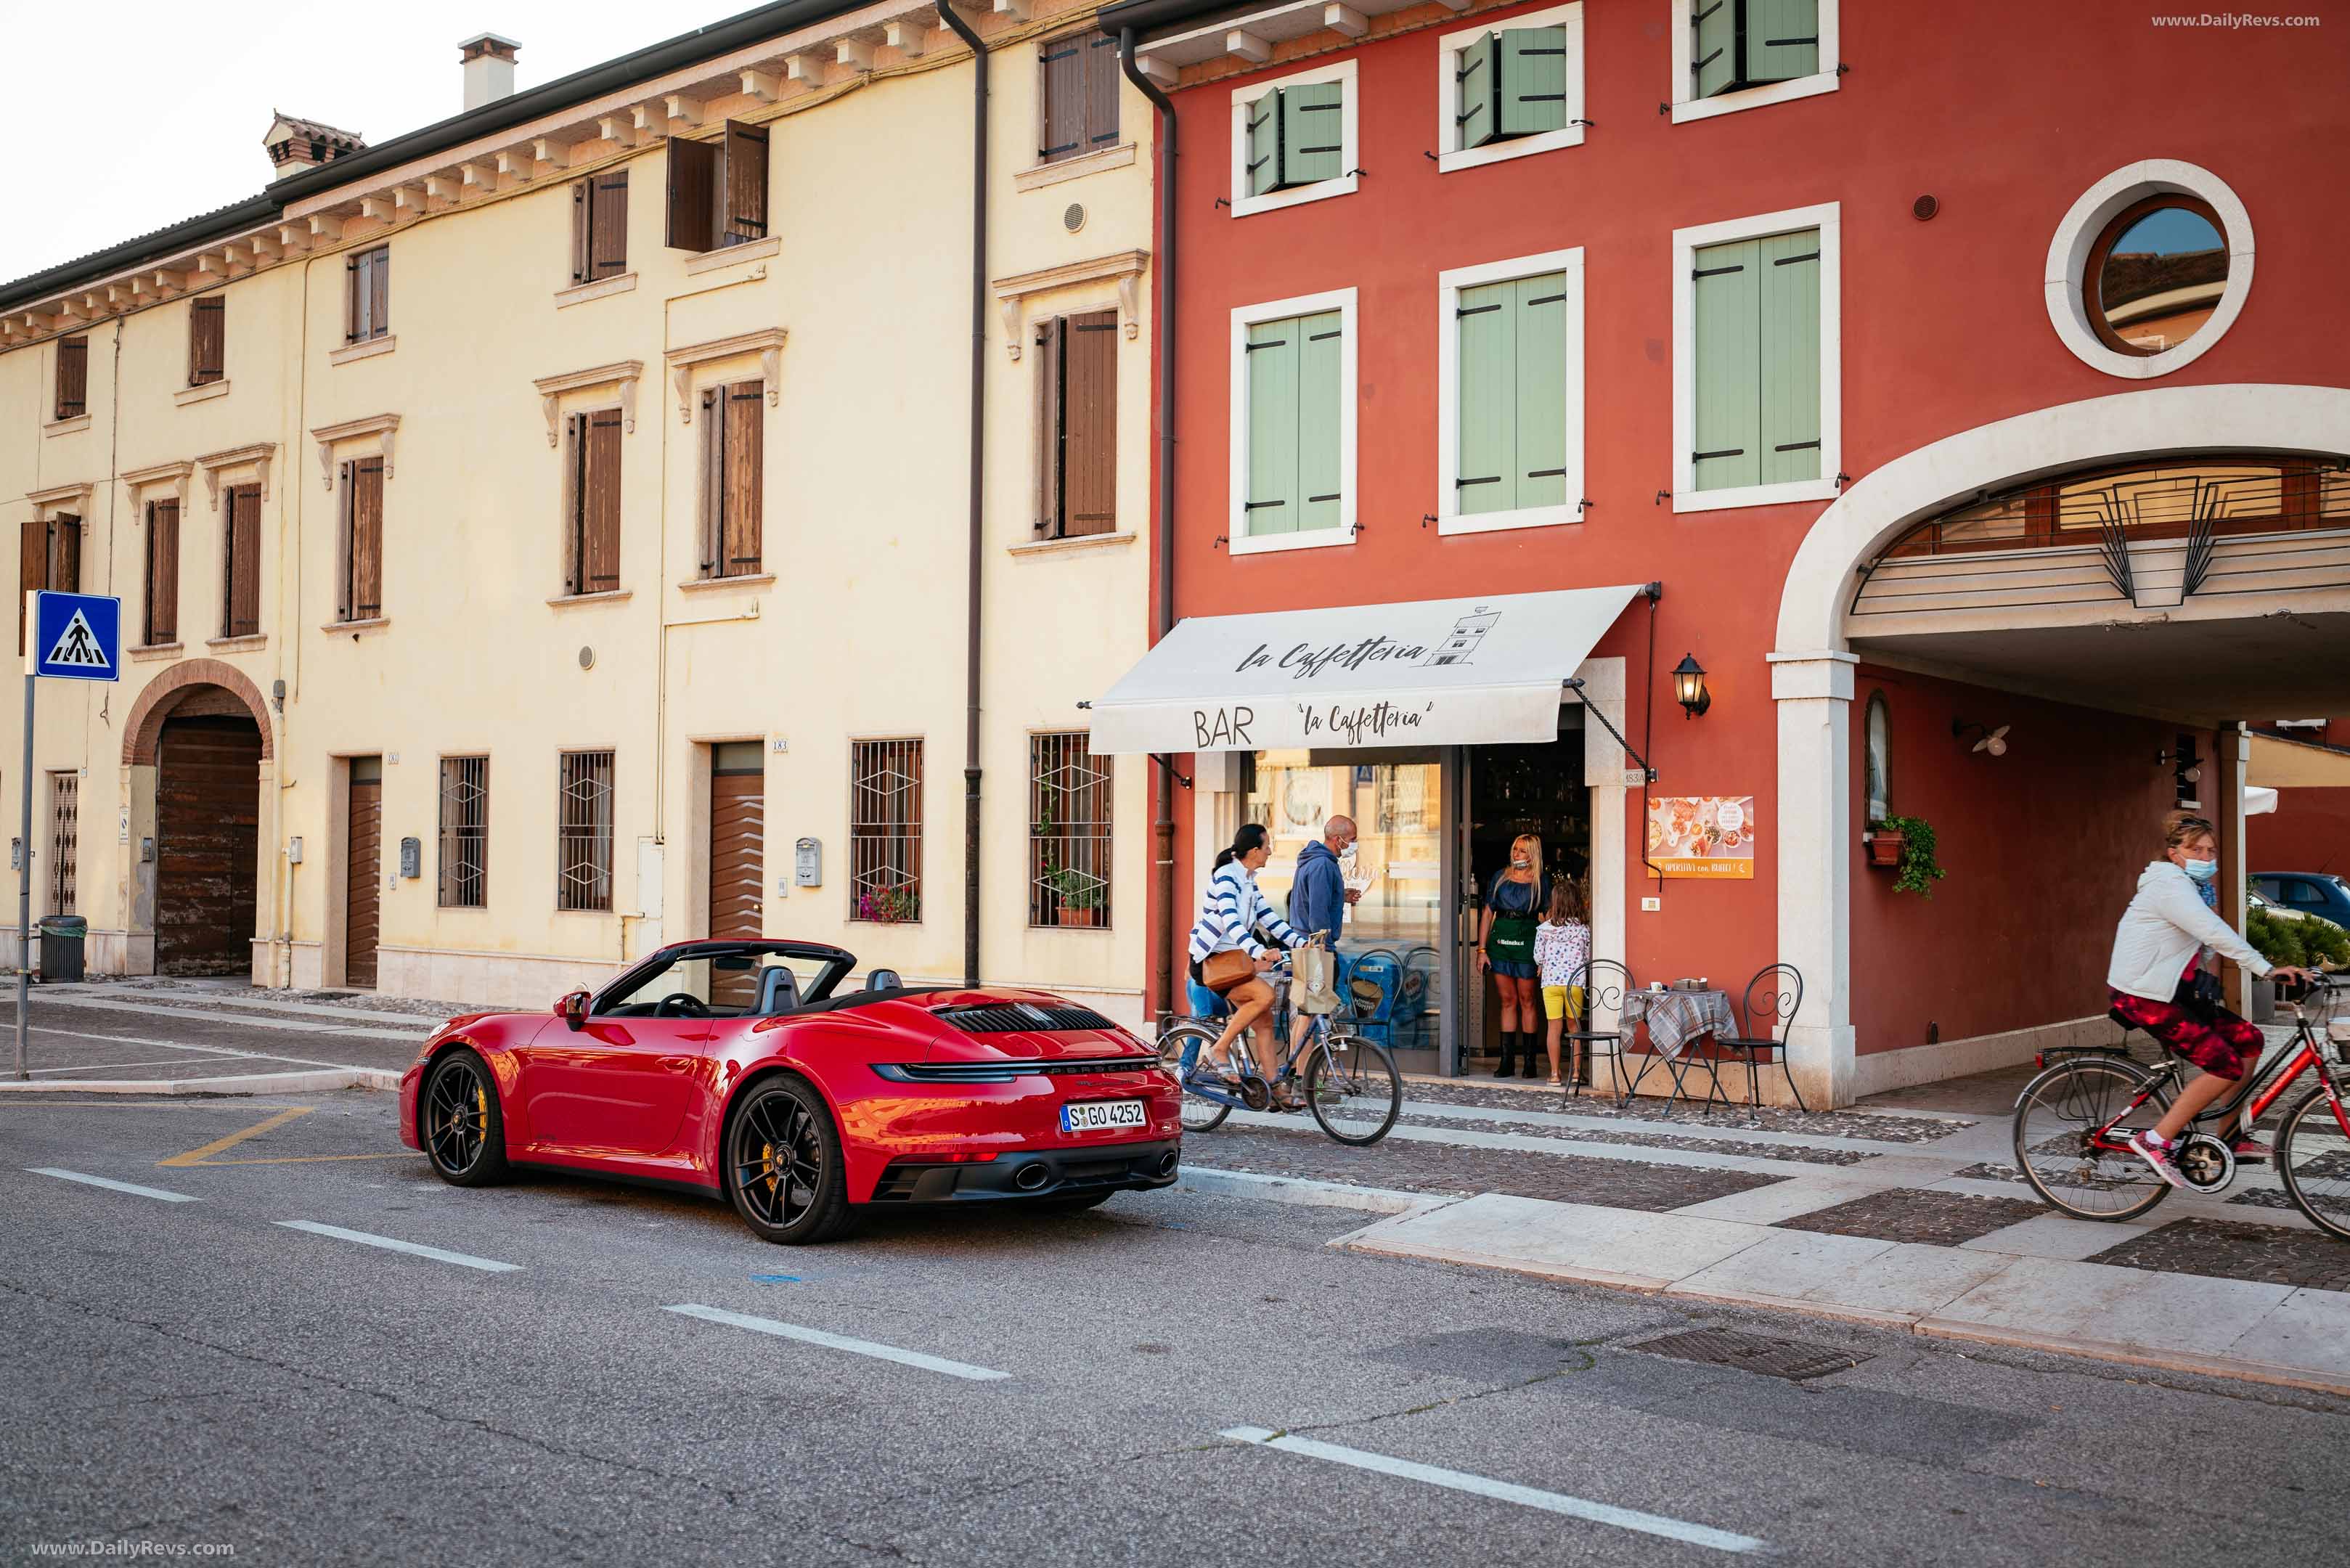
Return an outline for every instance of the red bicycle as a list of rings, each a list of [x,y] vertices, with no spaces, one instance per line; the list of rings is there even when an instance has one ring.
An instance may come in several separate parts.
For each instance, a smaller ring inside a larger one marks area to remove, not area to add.
[[[2228,1143],[2203,1128],[2229,1125],[2238,1106],[2245,1106],[2241,1126],[2251,1127],[2304,1075],[2314,1071],[2318,1081],[2283,1113],[2275,1137],[2275,1175],[2282,1191],[2263,1184],[2236,1201],[2297,1207],[2319,1230],[2350,1241],[2350,1077],[2336,1069],[2350,1066],[2350,1019],[2343,1002],[2350,988],[2326,979],[2292,1003],[2297,1028],[2282,1047],[2268,1054],[2238,1090],[2206,1108],[2181,1137],[2173,1160],[2192,1190],[2213,1195],[2230,1188],[2240,1172]],[[2160,1120],[2184,1079],[2182,1064],[2172,1057],[2151,1068],[2132,1058],[2125,1046],[2071,1048],[2028,1084],[2017,1099],[2012,1139],[2017,1168],[2049,1204],[2077,1219],[2118,1222],[2148,1212],[2172,1190],[2126,1144],[2130,1135]]]

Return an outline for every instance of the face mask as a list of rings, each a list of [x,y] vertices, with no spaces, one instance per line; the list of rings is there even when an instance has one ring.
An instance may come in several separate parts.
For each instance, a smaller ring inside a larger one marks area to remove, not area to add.
[[[1529,863],[1527,857],[1521,856],[1514,856],[1512,860],[1512,864],[1514,868],[1524,868]]]
[[[2182,867],[2190,877],[2199,882],[2205,882],[2213,879],[2218,872],[2218,862],[2214,859],[2202,860],[2188,859],[2183,862]]]

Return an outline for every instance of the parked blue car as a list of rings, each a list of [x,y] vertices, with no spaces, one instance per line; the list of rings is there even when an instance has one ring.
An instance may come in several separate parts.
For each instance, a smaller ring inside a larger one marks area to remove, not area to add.
[[[2341,877],[2327,873],[2254,873],[2253,881],[2262,896],[2281,909],[2297,914],[2314,915],[2350,929],[2350,884]]]

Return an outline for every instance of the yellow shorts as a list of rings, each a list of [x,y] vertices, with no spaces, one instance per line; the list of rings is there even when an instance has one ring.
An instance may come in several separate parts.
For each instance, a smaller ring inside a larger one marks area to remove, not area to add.
[[[1542,992],[1545,1017],[1550,1020],[1579,1019],[1582,1012],[1582,988],[1578,986],[1543,986]]]

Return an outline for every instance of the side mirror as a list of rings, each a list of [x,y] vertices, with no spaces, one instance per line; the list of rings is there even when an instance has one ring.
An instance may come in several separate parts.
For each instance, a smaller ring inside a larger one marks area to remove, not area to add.
[[[569,1029],[576,1032],[584,1028],[588,1017],[590,996],[588,990],[581,989],[566,993],[556,1003],[556,1011],[565,1021]]]

